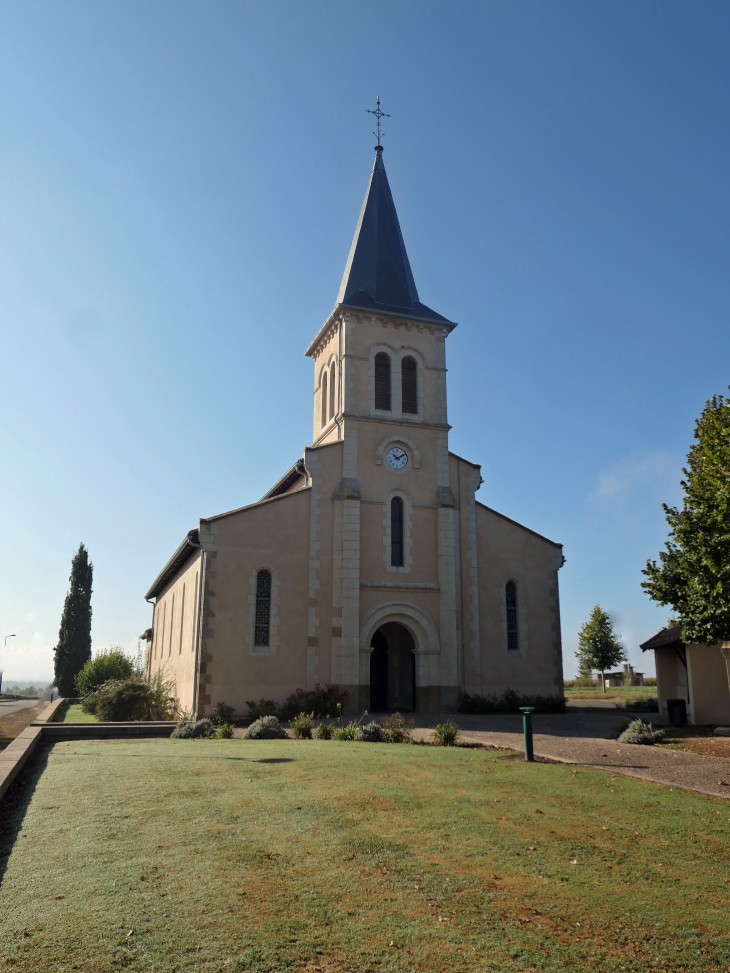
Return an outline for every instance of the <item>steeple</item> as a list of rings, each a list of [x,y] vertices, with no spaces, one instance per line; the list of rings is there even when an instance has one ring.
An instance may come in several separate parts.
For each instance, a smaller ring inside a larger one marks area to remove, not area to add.
[[[385,312],[443,322],[448,320],[420,302],[402,236],[382,157],[383,147],[377,144],[374,164],[337,299],[338,305]]]

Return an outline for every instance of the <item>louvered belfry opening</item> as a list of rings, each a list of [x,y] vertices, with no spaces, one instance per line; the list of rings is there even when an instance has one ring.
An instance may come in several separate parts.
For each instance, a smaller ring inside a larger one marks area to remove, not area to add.
[[[411,356],[407,356],[402,361],[401,369],[402,373],[402,413],[418,415],[417,372],[417,364],[415,359]]]
[[[517,588],[514,581],[508,581],[506,585],[505,592],[507,624],[507,638],[508,650],[519,651],[517,612]]]
[[[391,365],[390,358],[384,351],[376,354],[374,363],[375,371],[375,410],[391,411]]]
[[[404,562],[403,557],[403,500],[399,497],[393,497],[391,501],[391,566],[403,566]]]
[[[268,570],[262,569],[257,573],[255,623],[255,632],[254,645],[259,646],[269,646],[271,595],[271,575]]]

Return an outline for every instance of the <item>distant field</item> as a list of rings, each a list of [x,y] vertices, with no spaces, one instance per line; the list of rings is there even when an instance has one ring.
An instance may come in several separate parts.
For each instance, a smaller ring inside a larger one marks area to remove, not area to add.
[[[62,706],[54,722],[98,722],[96,716],[86,713],[82,708],[80,704],[66,704]]]
[[[114,740],[60,742],[43,752],[0,822],[0,968],[20,973],[129,970],[162,973],[315,973],[512,973],[725,971],[730,963],[728,806],[726,801],[564,765],[527,764],[487,751],[313,741],[231,741]]]

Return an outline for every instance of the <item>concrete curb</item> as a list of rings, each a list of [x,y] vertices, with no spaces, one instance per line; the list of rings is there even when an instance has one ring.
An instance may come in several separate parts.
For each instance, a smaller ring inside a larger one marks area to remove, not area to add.
[[[34,751],[41,737],[42,727],[29,726],[0,753],[0,801],[2,799],[15,779]]]
[[[44,727],[55,718],[57,712],[64,700],[59,698],[44,709],[29,726],[20,733],[4,750],[0,751],[0,801],[2,799],[17,776],[35,750],[42,736]]]
[[[116,738],[169,737],[176,725],[175,721],[108,723],[54,723],[59,711],[67,699],[60,697],[45,708],[27,728],[0,753],[0,801],[4,797],[11,785],[34,752],[40,741],[108,739]]]

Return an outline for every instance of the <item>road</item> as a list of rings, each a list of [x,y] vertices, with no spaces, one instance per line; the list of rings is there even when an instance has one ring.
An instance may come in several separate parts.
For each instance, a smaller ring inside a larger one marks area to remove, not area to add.
[[[22,699],[24,700],[8,701],[0,701],[0,718],[23,709],[35,707],[38,703],[38,699]]]

